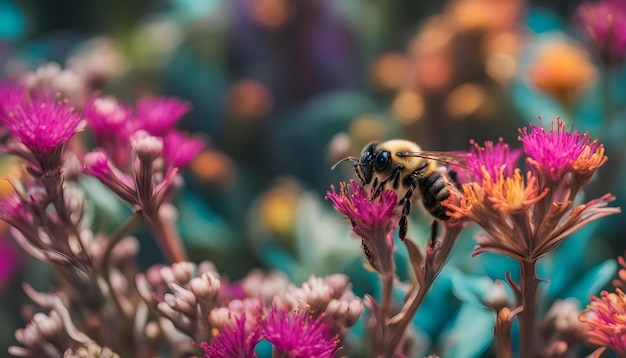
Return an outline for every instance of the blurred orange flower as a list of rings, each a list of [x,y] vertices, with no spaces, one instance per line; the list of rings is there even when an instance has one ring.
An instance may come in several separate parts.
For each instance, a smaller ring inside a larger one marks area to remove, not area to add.
[[[553,97],[562,104],[569,107],[594,83],[597,73],[596,69],[591,62],[587,52],[577,45],[564,42],[552,42],[543,46],[535,61],[532,65],[528,74],[530,82],[537,88]]]

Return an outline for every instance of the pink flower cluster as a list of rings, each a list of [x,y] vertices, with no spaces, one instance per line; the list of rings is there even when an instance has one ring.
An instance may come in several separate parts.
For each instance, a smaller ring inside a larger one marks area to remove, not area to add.
[[[187,164],[203,147],[205,143],[199,138],[191,138],[174,128],[184,115],[188,113],[191,109],[189,104],[175,98],[145,98],[137,101],[135,114],[129,105],[120,103],[115,99],[110,97],[96,97],[89,102],[84,111],[84,115],[98,143],[108,155],[111,161],[119,168],[128,168],[133,165],[132,158],[128,155],[133,147],[132,137],[138,132],[142,131],[162,142],[159,152],[167,167],[181,167]]]
[[[254,271],[241,281],[229,284],[226,280],[220,279],[208,262],[197,265],[187,262],[181,262],[168,267],[154,267],[145,274],[137,276],[137,286],[141,295],[150,306],[172,321],[176,328],[192,338],[206,353],[206,357],[216,358],[237,357],[257,357],[255,346],[262,340],[268,341],[279,356],[292,357],[334,357],[340,348],[349,328],[355,324],[363,310],[363,303],[352,292],[347,276],[338,274],[320,278],[313,276],[299,287],[294,286],[284,275],[278,273],[267,275]]]

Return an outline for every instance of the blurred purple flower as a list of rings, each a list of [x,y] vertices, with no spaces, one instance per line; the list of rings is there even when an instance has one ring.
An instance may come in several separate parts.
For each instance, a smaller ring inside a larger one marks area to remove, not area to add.
[[[203,149],[206,143],[202,139],[195,137],[189,137],[178,131],[173,130],[168,133],[164,139],[163,157],[168,167],[180,167],[184,166]]]
[[[136,107],[138,127],[145,130],[155,136],[166,136],[174,127],[181,118],[191,110],[190,104],[175,98],[143,98],[137,102]]]
[[[606,65],[621,65],[626,59],[626,2],[622,0],[602,0],[594,3],[590,2],[584,2],[578,6],[576,15],[581,26],[584,30],[598,52],[601,59]]]
[[[89,102],[84,110],[84,116],[87,120],[89,128],[94,135],[98,145],[105,149],[110,156],[112,161],[118,166],[124,168],[129,166],[130,157],[128,154],[130,150],[129,136],[134,130],[134,123],[132,120],[132,110],[128,105],[120,104],[116,99],[109,97],[96,97]]]

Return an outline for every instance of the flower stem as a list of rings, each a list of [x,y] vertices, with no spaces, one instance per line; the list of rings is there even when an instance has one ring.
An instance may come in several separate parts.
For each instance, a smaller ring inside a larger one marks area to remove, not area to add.
[[[535,277],[536,259],[529,261],[521,260],[519,261],[521,273],[521,291],[523,311],[518,315],[520,330],[520,357],[530,357],[534,356],[535,328],[537,297],[537,291],[539,280]]]
[[[378,320],[380,336],[380,349],[384,344],[387,339],[387,337],[390,333],[387,326],[389,318],[392,292],[393,288],[393,272],[388,272],[381,275],[382,285],[382,290],[381,305],[380,316]]]
[[[143,212],[145,220],[155,236],[161,250],[165,256],[169,263],[174,263],[188,260],[187,255],[183,247],[182,242],[175,227],[169,220],[162,218],[158,212],[154,215],[149,215],[145,212]]]

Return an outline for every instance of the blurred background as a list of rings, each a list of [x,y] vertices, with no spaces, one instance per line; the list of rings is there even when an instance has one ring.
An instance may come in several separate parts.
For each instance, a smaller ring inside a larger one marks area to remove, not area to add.
[[[603,140],[610,159],[584,193],[589,200],[607,192],[617,195],[617,207],[626,200],[624,147],[626,82],[623,61],[608,61],[585,32],[578,1],[469,0],[427,1],[399,0],[133,0],[98,2],[71,0],[0,0],[0,67],[5,78],[19,78],[27,74],[56,77],[64,90],[76,90],[74,102],[80,108],[86,88],[132,103],[143,96],[175,96],[189,101],[194,109],[181,121],[181,129],[209,137],[209,144],[184,172],[185,184],[177,198],[180,231],[193,261],[212,260],[224,275],[236,281],[254,268],[285,271],[297,285],[310,276],[344,272],[351,276],[356,294],[378,293],[378,277],[364,270],[359,241],[349,236],[349,226],[323,197],[330,186],[354,176],[351,164],[330,171],[331,164],[348,155],[358,155],[366,142],[401,137],[417,142],[424,150],[468,150],[471,138],[479,142],[501,138],[519,148],[518,128],[537,123],[538,115],[547,123],[559,116],[566,122]],[[462,357],[449,342],[468,317],[484,317],[484,336],[461,339],[466,357],[487,354],[493,322],[472,300],[486,283],[504,277],[504,270],[517,271],[515,264],[491,254],[470,258],[475,229],[465,230],[449,267],[442,274],[431,298],[417,316],[415,330],[426,347],[440,347],[440,355]],[[546,292],[547,303],[563,297],[577,297],[584,306],[590,293],[597,293],[613,274],[610,262],[626,248],[624,219],[619,215],[586,227],[542,263],[543,276],[552,278]],[[26,280],[42,290],[51,287],[44,265],[33,261],[17,248],[2,225],[0,253],[0,352],[14,342],[13,331],[22,325],[18,308],[24,300],[20,282]],[[104,190],[97,199],[107,214],[94,224],[106,232],[130,213]],[[142,245],[139,261],[145,267],[163,260],[156,247],[142,230],[136,232]],[[416,210],[412,217],[408,236],[422,243],[428,235],[429,219]],[[11,160],[3,157],[0,169],[4,177],[15,169]],[[399,278],[407,279],[403,253],[398,250]],[[11,190],[3,183],[0,196]],[[83,185],[94,190],[92,181]]]

